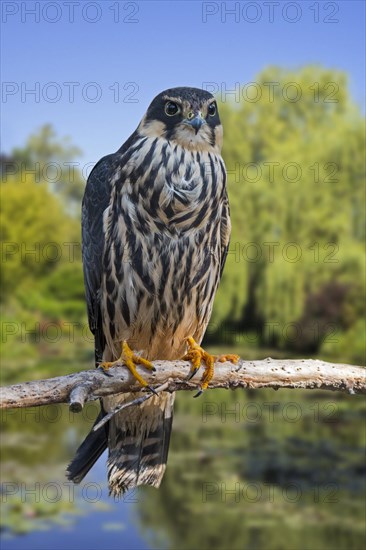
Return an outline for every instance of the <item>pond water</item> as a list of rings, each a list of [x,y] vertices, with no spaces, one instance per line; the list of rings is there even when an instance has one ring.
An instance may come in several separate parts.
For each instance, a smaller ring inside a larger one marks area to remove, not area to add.
[[[189,392],[180,392],[176,400],[174,425],[167,471],[160,489],[140,488],[115,501],[108,496],[104,455],[80,486],[74,486],[64,477],[64,471],[76,448],[88,430],[97,412],[97,403],[90,403],[80,415],[72,415],[66,406],[52,406],[19,411],[6,411],[2,416],[1,484],[2,489],[1,550],[64,549],[165,549],[248,549],[252,550],[297,549],[337,549],[358,550],[364,547],[365,487],[365,402],[363,398],[327,392],[309,391],[238,390],[234,391],[216,390],[195,401]]]

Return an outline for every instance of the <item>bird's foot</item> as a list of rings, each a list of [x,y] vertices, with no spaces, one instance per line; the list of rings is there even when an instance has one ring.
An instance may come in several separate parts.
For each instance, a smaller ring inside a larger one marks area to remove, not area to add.
[[[122,343],[122,349],[120,357],[116,361],[110,362],[102,362],[99,366],[106,374],[109,369],[115,366],[119,366],[123,365],[127,367],[135,379],[144,387],[150,390],[151,392],[156,393],[154,389],[150,387],[143,377],[139,374],[136,368],[136,365],[143,365],[147,369],[151,371],[155,371],[155,368],[151,362],[133,352],[125,340]]]
[[[209,383],[213,377],[214,373],[214,364],[216,360],[220,362],[229,361],[235,363],[239,360],[239,355],[229,354],[219,356],[209,355],[191,336],[187,338],[188,350],[182,359],[184,360],[191,361],[192,366],[186,380],[190,380],[197,372],[201,365],[201,361],[205,362],[206,367],[200,382],[199,391],[194,397],[197,397],[202,394],[204,390],[208,387]]]

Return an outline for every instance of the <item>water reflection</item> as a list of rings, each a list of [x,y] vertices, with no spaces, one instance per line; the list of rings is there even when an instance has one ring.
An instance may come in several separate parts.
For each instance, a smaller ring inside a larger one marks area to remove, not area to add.
[[[104,459],[90,473],[81,487],[76,488],[64,478],[65,467],[96,415],[97,404],[89,404],[82,415],[70,415],[67,406],[44,407],[38,409],[4,412],[3,419],[1,474],[2,482],[2,547],[12,549],[49,547],[51,536],[53,548],[79,547],[77,540],[83,540],[82,546],[112,548],[216,548],[249,549],[340,548],[360,549],[363,545],[365,470],[363,449],[365,404],[362,398],[319,392],[304,392],[261,390],[228,392],[224,390],[206,394],[201,400],[193,400],[191,394],[180,393],[177,399],[174,428],[167,472],[160,490],[144,488],[126,495],[121,503],[108,499]]]
[[[268,391],[255,391],[255,399],[247,392],[237,393],[220,392],[217,397],[219,410],[200,421],[199,415],[181,411],[174,434],[173,452],[164,484],[160,492],[148,492],[149,496],[140,506],[140,527],[152,531],[155,525],[164,529],[155,530],[154,547],[159,548],[168,540],[170,548],[248,548],[252,549],[303,548],[362,548],[364,539],[364,514],[365,464],[360,437],[365,402],[322,393],[296,394],[289,392],[278,394]],[[187,406],[185,395],[180,405]]]

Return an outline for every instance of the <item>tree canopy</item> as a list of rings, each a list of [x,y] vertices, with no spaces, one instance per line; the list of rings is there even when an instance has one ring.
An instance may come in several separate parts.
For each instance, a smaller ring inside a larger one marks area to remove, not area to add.
[[[328,332],[348,329],[360,314],[354,294],[362,301],[365,266],[363,250],[365,237],[364,142],[364,119],[349,95],[346,77],[343,73],[310,66],[294,72],[272,67],[261,73],[256,81],[259,100],[249,102],[243,93],[240,103],[221,102],[220,113],[225,132],[223,153],[228,172],[228,182],[233,228],[231,244],[223,279],[215,305],[213,321],[217,334],[258,331],[261,343],[291,347],[291,339],[298,349],[318,349]],[[315,295],[324,300],[325,319],[317,312],[310,318],[309,303]],[[315,337],[312,347],[306,334],[311,320]],[[336,289],[339,294],[344,288],[344,300],[333,300]],[[353,311],[348,318],[343,310],[347,304]],[[338,311],[330,312],[333,304]]]

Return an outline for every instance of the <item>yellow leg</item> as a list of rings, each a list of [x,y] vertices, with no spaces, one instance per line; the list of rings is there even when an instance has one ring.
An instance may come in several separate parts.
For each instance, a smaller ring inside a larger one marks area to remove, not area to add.
[[[208,386],[214,375],[214,366],[215,360],[222,362],[229,361],[235,363],[239,360],[239,355],[230,354],[219,356],[215,356],[208,354],[191,336],[187,338],[188,350],[182,359],[184,360],[191,361],[192,367],[187,379],[191,379],[197,372],[201,365],[201,361],[205,362],[206,367],[200,382],[200,388],[198,393],[193,397],[198,397]]]
[[[109,370],[112,366],[118,366],[122,364],[126,366],[137,381],[144,387],[146,387],[150,390],[155,393],[155,390],[149,386],[142,376],[138,372],[135,365],[142,365],[146,368],[152,371],[155,371],[155,368],[151,362],[141,357],[133,352],[128,345],[126,341],[123,341],[121,346],[122,348],[120,357],[116,361],[110,362],[104,362],[99,365],[105,371]]]

